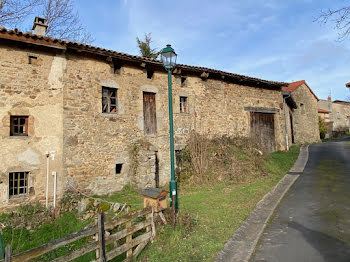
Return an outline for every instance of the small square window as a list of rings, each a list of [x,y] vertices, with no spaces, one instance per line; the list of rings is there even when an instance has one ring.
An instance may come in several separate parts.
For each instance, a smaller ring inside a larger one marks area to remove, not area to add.
[[[10,136],[28,136],[28,116],[11,116],[10,119]]]
[[[33,65],[37,65],[38,61],[37,56],[31,55],[29,55],[28,58],[28,63]]]
[[[117,89],[115,88],[102,87],[102,112],[105,113],[117,113]]]
[[[180,97],[180,113],[187,113],[187,97],[181,96]]]
[[[150,70],[147,70],[147,77],[148,79],[152,79],[154,74],[154,71]]]
[[[182,87],[186,85],[186,77],[181,77],[181,85]]]
[[[29,172],[10,172],[9,175],[9,196],[24,195],[26,195],[28,191],[28,178]]]
[[[115,173],[117,174],[121,174],[123,164],[116,164]]]
[[[120,74],[121,66],[121,64],[119,63],[114,62],[113,65],[114,74]]]

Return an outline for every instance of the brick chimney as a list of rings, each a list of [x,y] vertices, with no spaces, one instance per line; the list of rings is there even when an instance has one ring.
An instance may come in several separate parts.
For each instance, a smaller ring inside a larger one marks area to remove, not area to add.
[[[328,101],[331,101],[331,96],[329,94],[328,99]]]
[[[46,23],[46,19],[44,18],[39,17],[35,17],[33,26],[32,30],[34,30],[34,34],[44,36],[46,35],[46,31],[48,26]]]

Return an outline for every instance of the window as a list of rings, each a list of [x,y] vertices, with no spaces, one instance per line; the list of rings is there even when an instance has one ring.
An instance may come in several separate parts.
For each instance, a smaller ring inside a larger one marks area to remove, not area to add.
[[[114,74],[120,74],[121,66],[121,64],[119,63],[114,62],[113,64],[113,68]]]
[[[147,70],[147,77],[148,79],[152,79],[153,77],[154,71],[150,70]]]
[[[117,89],[114,88],[102,87],[102,112],[105,113],[117,113]]]
[[[37,56],[31,55],[29,55],[28,58],[29,59],[28,62],[30,64],[37,65]]]
[[[28,136],[28,116],[11,116],[10,119],[10,136]]]
[[[115,174],[116,173],[117,174],[121,174],[121,172],[123,164],[116,164]]]
[[[187,97],[180,96],[180,113],[186,113],[187,111]]]
[[[10,172],[9,175],[9,196],[23,195],[27,194],[28,188],[28,176],[29,172]]]
[[[181,86],[185,86],[186,82],[186,77],[181,77]]]

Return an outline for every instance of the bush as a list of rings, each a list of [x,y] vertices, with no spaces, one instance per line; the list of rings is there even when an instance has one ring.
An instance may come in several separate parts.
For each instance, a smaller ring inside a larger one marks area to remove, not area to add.
[[[325,123],[323,119],[319,116],[319,128],[320,138],[323,139],[325,138],[327,131]]]
[[[187,145],[182,151],[177,153],[177,178],[180,184],[195,184],[197,185],[209,183],[216,181],[241,181],[256,174],[265,175],[266,171],[263,163],[266,158],[257,145],[248,138],[240,137],[231,137],[223,136],[210,139],[204,135],[200,135],[196,133],[192,133],[188,141]]]

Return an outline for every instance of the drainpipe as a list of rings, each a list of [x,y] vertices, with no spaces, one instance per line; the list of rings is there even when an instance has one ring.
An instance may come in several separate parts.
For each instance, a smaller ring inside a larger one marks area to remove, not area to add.
[[[55,151],[47,151],[46,154],[46,200],[45,205],[47,209],[48,207],[48,196],[49,180],[49,158],[50,156],[53,161],[54,159],[54,155]]]
[[[286,104],[286,99],[290,97],[292,95],[288,92],[283,92],[283,99],[284,100],[283,104],[284,112],[285,128],[285,139],[286,147],[285,151],[288,151],[289,149],[289,141],[288,136],[289,138],[288,134],[287,121]],[[288,95],[286,96],[284,96],[284,95]]]
[[[55,171],[53,171],[52,174],[54,177],[54,186],[53,201],[53,206],[55,210],[56,207],[56,197],[57,185],[56,187],[57,183],[57,172]]]

